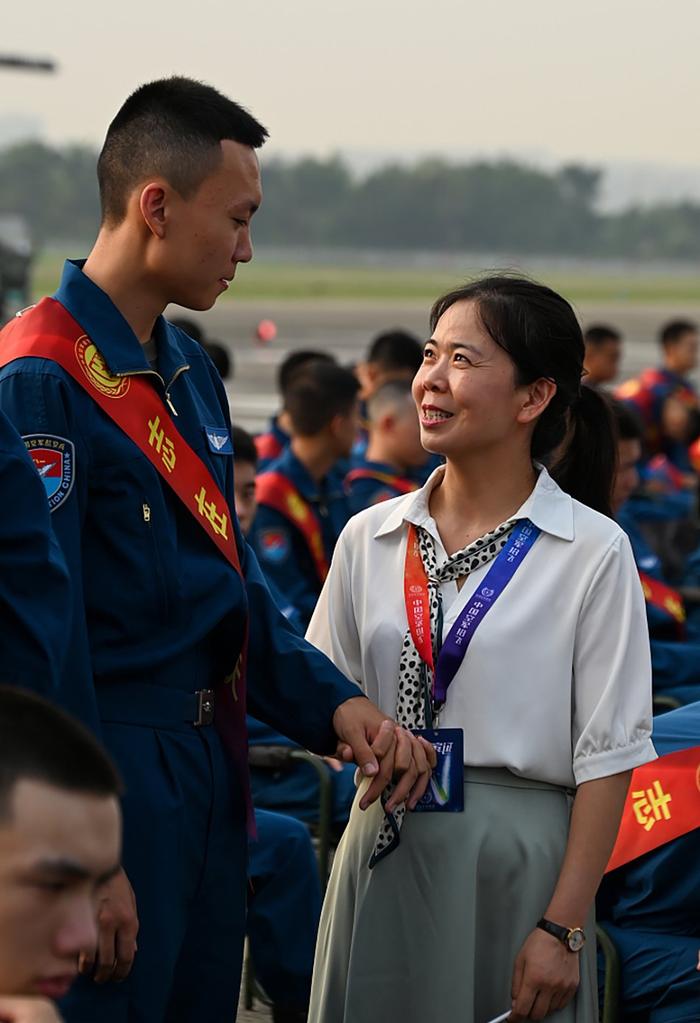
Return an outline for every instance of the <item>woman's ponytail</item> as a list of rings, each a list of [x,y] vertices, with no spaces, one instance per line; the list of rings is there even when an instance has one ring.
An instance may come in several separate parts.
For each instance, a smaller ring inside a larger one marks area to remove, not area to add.
[[[566,437],[550,466],[550,473],[560,487],[578,501],[609,517],[613,517],[611,502],[617,463],[617,454],[614,423],[608,401],[602,394],[590,387],[582,386],[580,397],[569,407],[569,427]]]

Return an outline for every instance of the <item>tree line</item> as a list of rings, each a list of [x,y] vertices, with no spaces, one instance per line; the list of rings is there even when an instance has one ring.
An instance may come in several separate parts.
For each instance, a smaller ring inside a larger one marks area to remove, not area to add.
[[[428,158],[412,165],[388,164],[358,179],[340,157],[265,160],[263,171],[265,201],[255,222],[255,242],[272,245],[460,251],[648,259],[692,259],[700,257],[700,205],[691,201],[640,206],[613,213],[599,212],[598,201],[604,172],[599,168],[570,163],[551,172],[511,160],[477,161],[459,164]],[[94,149],[83,146],[54,147],[38,141],[28,141],[0,150],[0,213],[18,213],[26,219],[37,241],[89,241],[96,233],[99,218]]]

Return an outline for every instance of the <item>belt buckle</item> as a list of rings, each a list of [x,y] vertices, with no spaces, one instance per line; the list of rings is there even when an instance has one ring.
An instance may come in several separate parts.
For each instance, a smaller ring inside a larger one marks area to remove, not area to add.
[[[212,724],[214,719],[215,694],[213,689],[205,689],[194,692],[197,698],[197,718],[193,723],[194,727],[199,727]]]

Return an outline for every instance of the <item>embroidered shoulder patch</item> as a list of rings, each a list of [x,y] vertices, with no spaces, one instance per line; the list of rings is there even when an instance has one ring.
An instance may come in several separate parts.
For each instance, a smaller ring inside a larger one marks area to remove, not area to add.
[[[23,435],[24,443],[46,490],[50,512],[55,511],[69,496],[73,486],[75,474],[75,452],[74,445],[68,438],[46,434]]]
[[[261,558],[271,564],[280,564],[288,559],[290,552],[290,542],[288,533],[284,530],[280,529],[269,529],[263,530],[259,533],[259,547]]]
[[[225,455],[233,455],[233,448],[231,438],[228,429],[212,426],[205,426],[204,430],[210,450],[215,453]]]

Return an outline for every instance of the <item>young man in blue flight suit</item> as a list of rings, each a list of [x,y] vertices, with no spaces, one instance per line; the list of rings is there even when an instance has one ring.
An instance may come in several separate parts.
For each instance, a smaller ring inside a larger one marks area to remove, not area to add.
[[[62,1006],[67,1023],[224,1020],[235,1017],[244,927],[247,785],[244,682],[240,671],[249,621],[250,710],[313,749],[331,751],[339,737],[373,778],[367,796],[377,796],[397,766],[405,788],[421,789],[429,771],[424,747],[391,724],[292,629],[273,602],[254,556],[242,541],[235,519],[228,405],[222,382],[202,348],[161,317],[169,302],[204,311],[227,289],[239,263],[251,260],[250,221],[262,198],[257,157],[266,132],[251,115],[209,87],[180,77],[144,85],[128,99],[110,126],[98,165],[103,220],[97,240],[85,263],[67,263],[59,290],[5,329],[0,340],[0,405],[25,437],[51,438],[74,457],[73,486],[53,502],[53,524],[73,581],[73,630],[60,698],[100,734],[125,778],[123,871],[101,892],[98,945],[83,955],[83,978]]]
[[[266,576],[294,607],[306,629],[322,587],[336,542],[350,514],[343,486],[343,476],[336,468],[338,461],[349,457],[359,423],[358,382],[352,373],[334,363],[315,360],[294,374],[286,391],[285,407],[290,421],[292,436],[289,446],[257,479],[258,509],[251,534],[252,542]]]
[[[368,444],[364,456],[353,458],[351,468],[345,480],[345,487],[353,515],[372,505],[418,489],[418,484],[410,475],[424,466],[427,454],[421,444],[418,414],[412,395],[410,381],[400,379],[384,383],[367,401],[368,431]]]
[[[281,455],[290,442],[290,425],[289,416],[286,410],[286,393],[290,382],[294,375],[307,364],[318,359],[335,362],[333,356],[319,350],[309,349],[299,349],[293,351],[282,360],[277,371],[277,390],[281,400],[281,410],[272,417],[267,430],[255,436],[255,442],[259,471],[263,471],[277,458]]]
[[[698,954],[700,950],[700,828],[696,827],[608,873],[603,880],[596,902],[597,917],[608,932],[620,954],[622,967],[621,1016],[625,1023],[696,1023],[700,1017],[700,973],[698,969]],[[696,702],[654,718],[652,739],[660,758],[678,751],[700,747],[700,703]],[[671,821],[681,809],[671,802]]]
[[[65,560],[53,532],[47,503],[72,487],[73,468],[62,451],[44,444],[45,438],[36,437],[23,441],[6,416],[0,413],[0,489],[4,502],[0,518],[0,681],[29,688],[51,698],[56,696],[70,635],[71,591]]]

